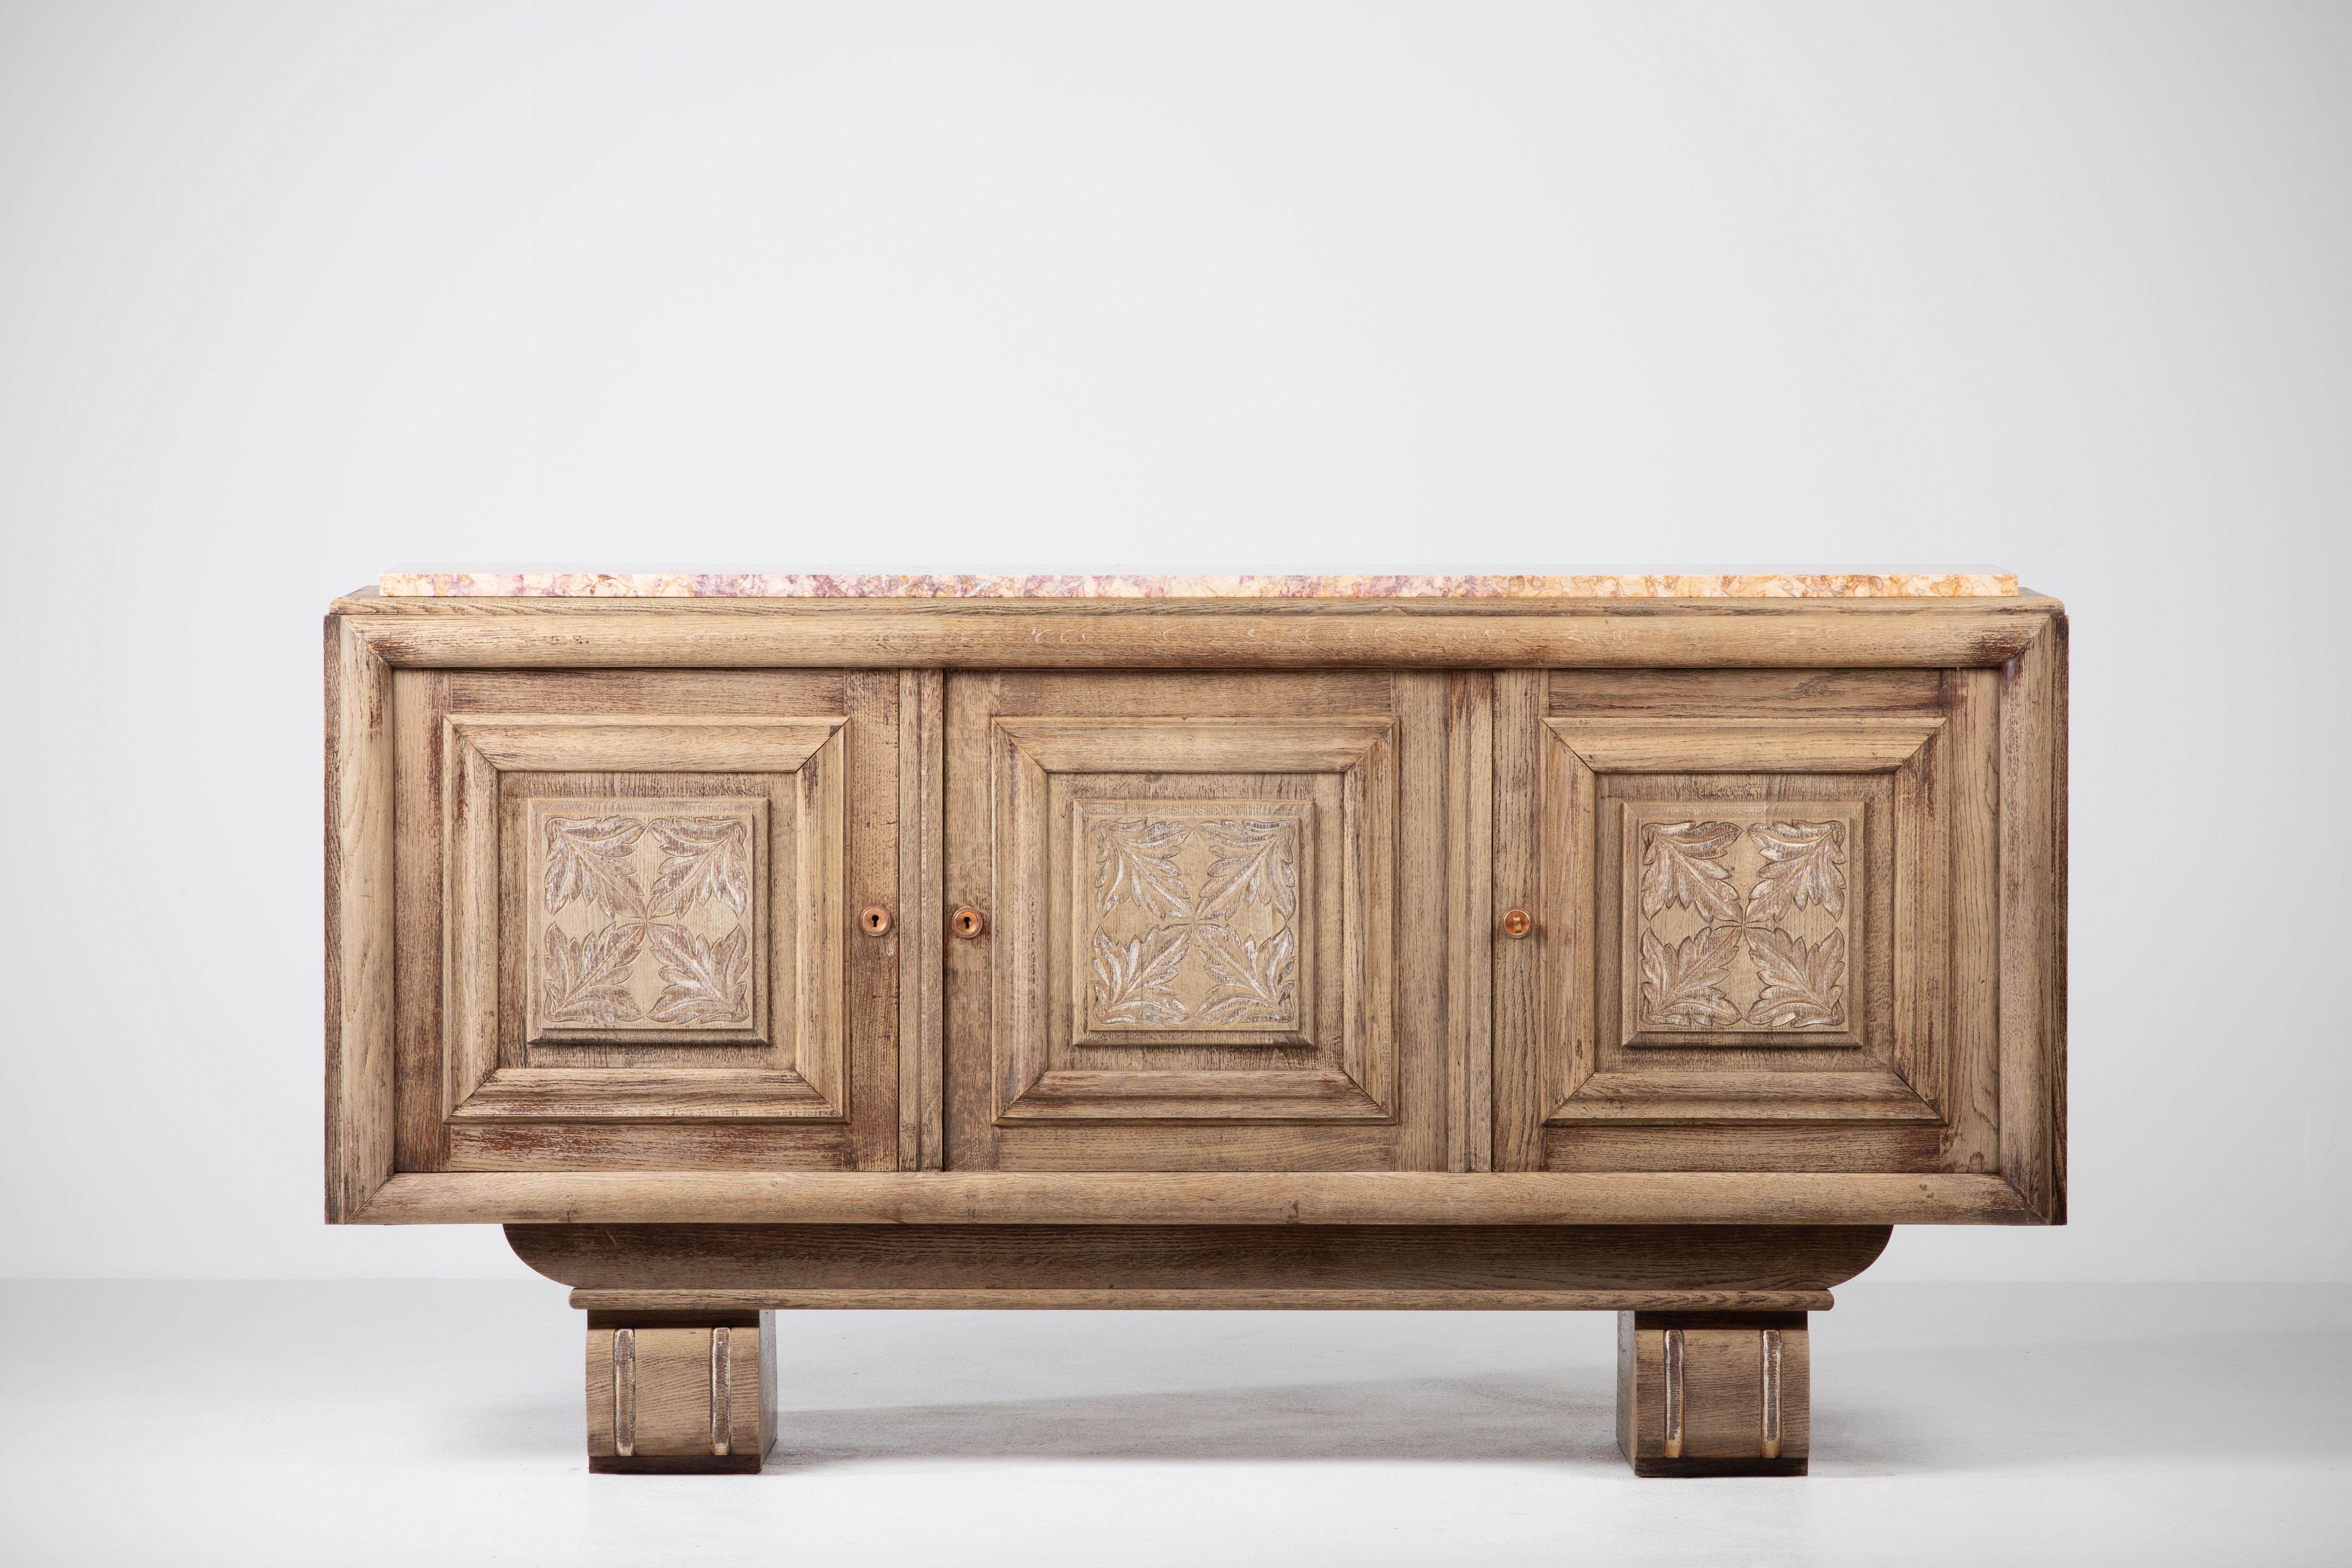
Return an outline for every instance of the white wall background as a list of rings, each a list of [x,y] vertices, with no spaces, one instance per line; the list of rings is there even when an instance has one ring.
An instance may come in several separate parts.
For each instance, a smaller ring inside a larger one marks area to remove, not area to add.
[[[0,1271],[22,1275],[520,1274],[494,1230],[329,1230],[319,1223],[319,616],[329,598],[405,560],[1272,565],[2000,561],[2074,609],[2073,1227],[2060,1231],[1903,1231],[1875,1278],[2352,1278],[2352,924],[2345,531],[2352,512],[2352,10],[2339,5],[1307,4],[164,4],[0,3],[0,527],[5,530],[0,789]]]

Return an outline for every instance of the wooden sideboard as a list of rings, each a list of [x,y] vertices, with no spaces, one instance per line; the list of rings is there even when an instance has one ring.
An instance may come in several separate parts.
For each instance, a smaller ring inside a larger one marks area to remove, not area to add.
[[[1642,1474],[1802,1473],[1809,1451],[1807,1320],[1905,1224],[2063,1222],[2066,621],[2055,600],[2027,593],[1949,600],[848,600],[344,598],[327,618],[327,1215],[337,1223],[494,1223],[586,1313],[589,1453],[597,1470],[756,1469],[772,1440],[777,1311],[810,1307],[1531,1308],[1620,1312],[1620,1446]]]

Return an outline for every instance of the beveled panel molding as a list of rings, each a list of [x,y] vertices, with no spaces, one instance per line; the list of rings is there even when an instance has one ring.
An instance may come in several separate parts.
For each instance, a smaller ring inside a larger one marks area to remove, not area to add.
[[[442,722],[446,865],[443,898],[445,1115],[452,1124],[524,1122],[838,1119],[844,1115],[845,721],[449,716]],[[765,780],[766,796],[741,794],[740,783]],[[673,1048],[693,1048],[693,1061],[656,1054]],[[723,775],[715,795],[690,779]]]
[[[993,1016],[998,1122],[1245,1120],[1384,1121],[1393,1113],[1395,1066],[1385,988],[1396,833],[1393,720],[1011,716],[991,725],[999,883],[992,941],[1001,944]],[[1228,1047],[1261,1052],[1245,1060],[1208,1054]],[[1160,779],[1159,793],[1139,799],[1136,786]]]
[[[1939,1016],[1947,997],[1945,893],[1950,851],[1942,773],[1948,726],[1945,717],[1804,715],[1780,717],[1544,716],[1543,802],[1537,821],[1549,865],[1566,868],[1544,896],[1555,939],[1540,954],[1546,993],[1559,1002],[1542,1013],[1551,1126],[1800,1123],[1933,1127],[1943,1124],[1954,1071],[1949,1031]]]

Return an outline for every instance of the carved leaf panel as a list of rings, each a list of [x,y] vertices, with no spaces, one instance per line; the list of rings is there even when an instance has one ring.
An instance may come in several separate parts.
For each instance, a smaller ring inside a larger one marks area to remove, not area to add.
[[[1772,925],[1810,904],[1819,905],[1832,916],[1844,913],[1844,823],[1833,821],[1816,822],[1759,822],[1749,825],[1748,831],[1767,862],[1748,896],[1747,921]]]
[[[1705,814],[1683,815],[1669,802],[1628,802],[1624,842],[1627,973],[1622,1006],[1628,1029],[1654,1043],[1671,1043],[1676,1035],[1733,1036],[1770,1031],[1844,1030],[1850,1022],[1845,993],[1853,935],[1860,810],[1849,802],[1795,807],[1719,804]]]
[[[1300,977],[1307,820],[1300,803],[1234,801],[1210,802],[1087,800],[1076,809],[1079,889],[1084,907],[1077,940],[1082,953],[1075,1034],[1082,1039],[1096,1031],[1296,1033],[1304,1029],[1307,1005]]]
[[[1757,928],[1748,934],[1749,947],[1764,988],[1748,1013],[1748,1021],[1767,1028],[1799,1028],[1843,1023],[1843,985],[1845,962],[1845,937],[1836,931],[1810,946],[1801,936],[1772,928]]]
[[[1184,1004],[1173,988],[1186,955],[1187,926],[1171,924],[1120,945],[1098,929],[1095,935],[1093,974],[1096,985],[1096,1006],[1103,1020],[1117,1024],[1147,1025],[1180,1022],[1184,1016]]]
[[[648,1014],[656,1022],[679,1024],[748,1022],[751,1005],[746,934],[740,925],[714,943],[677,925],[657,924],[646,927],[664,988]]]
[[[572,940],[553,925],[545,930],[544,1016],[552,1021],[590,1025],[611,1025],[633,1021],[642,1016],[629,991],[630,972],[643,942],[646,927],[635,925],[614,925]]]
[[[575,899],[588,900],[611,916],[633,916],[643,911],[645,895],[631,859],[646,824],[631,818],[611,816],[597,818],[550,818],[546,823],[545,908],[550,915],[559,913]]]
[[[1199,1009],[1203,1019],[1221,1024],[1281,1024],[1296,1015],[1296,964],[1292,933],[1286,927],[1260,942],[1241,938],[1221,926],[1204,925],[1198,927],[1205,967],[1213,984]]]
[[[1094,899],[1098,913],[1108,914],[1117,908],[1122,898],[1131,901],[1147,915],[1162,919],[1185,920],[1191,917],[1190,894],[1173,857],[1183,849],[1189,838],[1188,825],[1175,821],[1136,820],[1098,823]]]
[[[535,797],[530,804],[535,857],[526,951],[534,974],[526,984],[530,1040],[577,1040],[621,1030],[631,1039],[721,1040],[757,1036],[759,946],[756,863],[765,802],[747,800],[578,801]]]
[[[1216,919],[1248,905],[1263,905],[1286,917],[1297,914],[1297,894],[1294,825],[1279,821],[1208,821],[1201,823],[1201,831],[1221,852],[1208,865],[1206,881],[1195,909],[1199,919]]]
[[[1718,821],[1643,824],[1641,904],[1643,915],[1653,916],[1674,905],[1688,906],[1708,920],[1737,924],[1741,920],[1740,903],[1723,857],[1738,836],[1738,825]]]
[[[721,903],[740,915],[747,911],[751,874],[750,826],[740,819],[665,818],[655,820],[650,828],[666,859],[653,888],[651,914],[656,917],[680,915],[706,902]]]
[[[1667,1027],[1709,1028],[1739,1021],[1742,1010],[1719,988],[1729,975],[1740,942],[1737,927],[1710,927],[1671,946],[1645,930],[1641,938],[1642,989],[1644,1017],[1650,1024]]]

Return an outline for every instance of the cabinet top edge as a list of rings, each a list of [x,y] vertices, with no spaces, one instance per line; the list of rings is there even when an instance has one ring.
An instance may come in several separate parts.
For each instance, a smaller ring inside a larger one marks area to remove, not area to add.
[[[882,615],[907,620],[971,621],[1050,615],[1137,617],[1345,617],[1521,619],[1560,616],[1643,619],[1675,616],[1801,618],[1814,616],[1997,616],[2064,613],[2061,600],[2028,587],[2000,595],[1524,594],[1508,596],[667,596],[522,594],[389,595],[364,586],[331,601],[328,613],[366,617],[463,618],[640,614],[768,618]]]
[[[1918,567],[1765,567],[1613,570],[1162,571],[1108,570],[1013,571],[782,570],[758,568],[573,569],[400,567],[382,574],[377,588],[383,597],[947,600],[1347,600],[2009,598],[2018,594],[2018,576],[1997,568],[1973,565]]]

